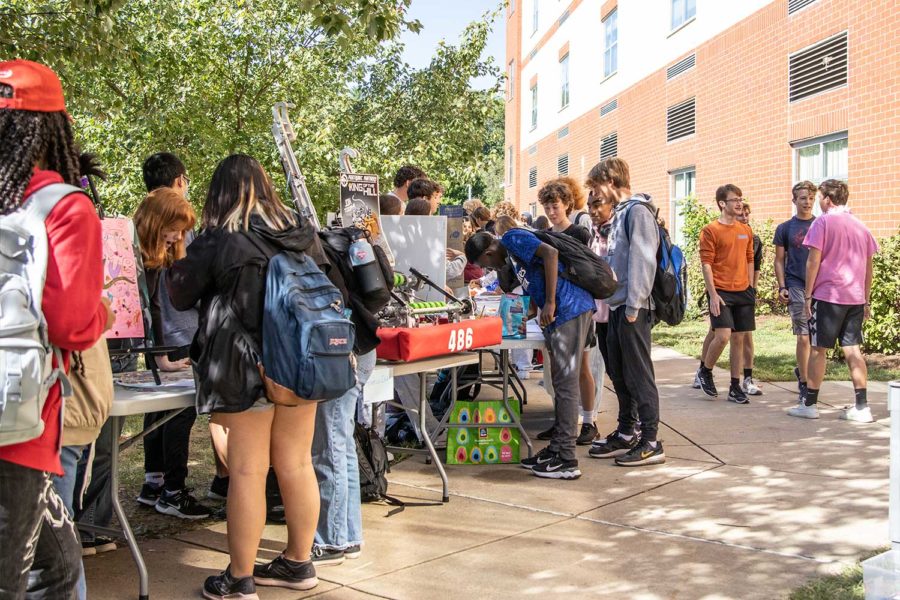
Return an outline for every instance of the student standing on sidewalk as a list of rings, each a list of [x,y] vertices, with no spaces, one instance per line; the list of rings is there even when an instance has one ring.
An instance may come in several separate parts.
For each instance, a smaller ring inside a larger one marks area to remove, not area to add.
[[[808,388],[805,400],[787,411],[790,416],[818,419],[817,401],[825,370],[826,354],[839,341],[849,368],[855,395],[855,405],[844,409],[839,418],[868,424],[874,420],[867,402],[867,367],[861,351],[863,321],[869,317],[870,309],[869,301],[873,274],[873,256],[879,249],[877,242],[863,223],[852,214],[847,206],[849,191],[847,183],[830,178],[820,184],[817,195],[820,206],[824,214],[812,223],[803,243],[809,250],[806,272],[805,313],[809,319],[811,350],[808,366]]]
[[[762,395],[762,392],[753,379],[754,356],[755,352],[753,336],[753,332],[746,332],[742,334],[733,334],[732,341],[739,335],[742,339],[743,353],[742,361],[743,367],[743,375],[740,388],[748,395]],[[758,281],[760,276],[763,253],[762,242],[758,235],[753,234],[753,271],[751,281],[751,286],[754,290],[758,290]],[[744,201],[741,215],[737,217],[737,221],[749,227],[751,208],[749,202]],[[732,354],[735,348],[732,343]]]
[[[804,315],[806,278],[806,267],[809,251],[803,242],[815,218],[812,212],[816,194],[816,187],[811,181],[801,181],[792,187],[792,201],[795,207],[796,213],[792,218],[778,225],[774,234],[775,256],[775,273],[779,289],[779,301],[788,304],[793,333],[796,337],[796,346],[795,350],[797,364],[794,371],[798,384],[798,403],[803,403],[807,395],[807,369],[810,351],[808,320]]]
[[[616,432],[594,443],[588,455],[595,458],[615,458],[617,464],[623,466],[640,466],[666,462],[662,442],[657,440],[659,417],[659,399],[651,356],[651,330],[653,323],[651,292],[657,267],[656,254],[660,243],[655,209],[649,204],[649,196],[631,193],[630,175],[627,163],[619,158],[608,158],[595,165],[588,174],[587,183],[594,198],[611,203],[615,208],[615,221],[609,240],[609,253],[607,259],[618,280],[616,292],[607,301],[610,311],[607,339],[608,363],[606,367],[617,394],[619,405],[618,426]],[[642,434],[639,439],[635,429],[640,419]]]

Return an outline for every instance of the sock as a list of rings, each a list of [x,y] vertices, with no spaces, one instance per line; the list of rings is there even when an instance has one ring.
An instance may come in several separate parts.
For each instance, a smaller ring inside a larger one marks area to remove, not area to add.
[[[743,374],[745,378],[752,378],[752,374],[753,370],[752,368],[746,368],[743,370]]]
[[[583,424],[588,425],[593,424],[593,410],[582,410],[582,414]]]
[[[808,388],[806,397],[805,402],[805,406],[812,406],[817,403],[818,395],[820,390],[816,389]]]
[[[705,373],[711,373],[713,369],[709,368],[708,368],[701,362],[700,370]]]
[[[161,487],[164,483],[164,473],[160,472],[153,472],[151,473],[145,473],[145,483],[151,484],[155,487]]]
[[[704,369],[705,368],[703,360],[700,360],[699,367],[700,369]]]
[[[648,440],[648,444],[652,447],[650,448],[657,448],[658,444],[657,440],[651,441]]]
[[[740,387],[740,383],[739,378],[731,377],[731,387],[734,388],[738,388]]]
[[[619,437],[620,437],[626,441],[630,441],[634,438],[633,434],[627,434],[629,435],[623,434],[620,430],[618,433]]]
[[[860,389],[855,389],[855,406],[857,410],[864,410],[867,406],[867,388],[862,388]]]

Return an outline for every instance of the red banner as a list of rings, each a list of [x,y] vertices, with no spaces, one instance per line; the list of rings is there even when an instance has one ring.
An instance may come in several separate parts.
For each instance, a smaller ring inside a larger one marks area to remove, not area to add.
[[[380,328],[377,332],[381,342],[377,349],[378,359],[391,360],[412,361],[431,357],[457,353],[479,348],[499,345],[502,341],[502,320],[498,317],[488,317],[438,325],[426,325],[416,328]]]

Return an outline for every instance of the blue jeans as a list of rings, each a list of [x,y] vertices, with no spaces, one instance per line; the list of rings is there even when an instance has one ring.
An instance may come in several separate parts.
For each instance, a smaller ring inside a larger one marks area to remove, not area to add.
[[[70,518],[74,519],[74,506],[75,490],[79,478],[77,476],[78,464],[87,446],[62,446],[60,458],[64,472],[63,476],[52,475],[53,485],[62,500]],[[83,567],[76,587],[77,600],[85,600],[87,596],[85,575]]]
[[[375,366],[376,354],[374,350],[358,357],[357,372],[357,385],[339,398],[318,404],[312,449],[313,463],[319,484],[321,502],[319,519],[315,539],[316,546],[334,550],[342,550],[362,542],[362,526],[359,472],[354,436],[357,401]]]

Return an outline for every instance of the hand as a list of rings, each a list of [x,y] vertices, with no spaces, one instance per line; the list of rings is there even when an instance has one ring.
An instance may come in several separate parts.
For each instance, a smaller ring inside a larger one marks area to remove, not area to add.
[[[810,299],[806,299],[804,305],[804,310],[803,315],[806,320],[809,320],[811,317],[811,306],[812,300]]]
[[[555,316],[556,306],[555,301],[547,301],[544,306],[541,310],[540,319],[540,325],[543,327],[547,327],[555,321]]]
[[[780,288],[778,295],[779,301],[785,304],[789,303],[790,297],[789,290],[786,288]]]
[[[626,314],[626,316],[625,317],[628,323],[635,323],[637,319],[637,316],[631,316]]]
[[[463,252],[461,252],[451,248],[446,248],[446,259],[449,261],[456,259],[458,257],[463,256]]]
[[[110,300],[106,297],[101,297],[101,302],[106,309],[107,317],[105,325],[103,331],[104,333],[112,328],[114,324],[116,319],[116,313],[112,310]]]
[[[721,306],[725,306],[725,303],[718,294],[714,293],[709,298],[710,305],[709,307],[711,316],[718,317],[721,313]]]
[[[864,320],[868,320],[871,316],[871,308],[869,304],[865,304],[864,309]]]
[[[182,359],[177,361],[171,361],[165,356],[159,356],[155,358],[159,370],[166,372],[174,372],[187,369],[191,367],[191,362],[189,358]]]

